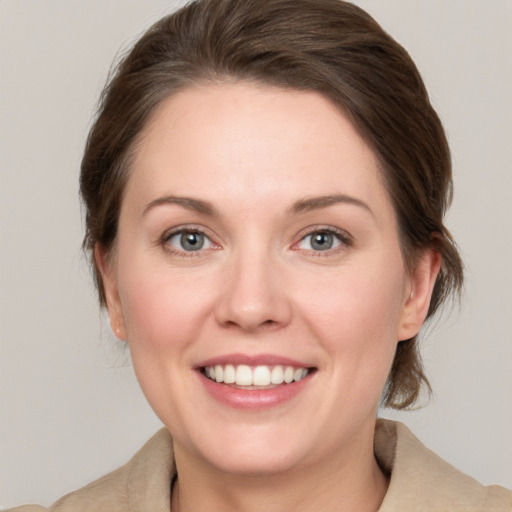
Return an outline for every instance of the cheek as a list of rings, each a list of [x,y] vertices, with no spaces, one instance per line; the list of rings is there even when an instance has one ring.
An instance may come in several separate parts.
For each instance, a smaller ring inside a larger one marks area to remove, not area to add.
[[[364,382],[385,382],[396,350],[401,313],[404,284],[404,272],[395,264],[390,266],[374,265],[373,268],[386,269],[386,272],[367,271],[370,267],[366,266],[364,272],[341,272],[318,283],[314,290],[307,285],[301,289],[300,308],[310,330],[322,344],[324,349],[330,356],[327,360],[332,362],[334,372],[339,372],[339,379],[349,379],[353,382],[361,381],[361,391],[365,388]]]
[[[212,304],[210,283],[182,272],[170,271],[169,267],[159,268],[154,266],[144,267],[143,262],[132,260],[125,268],[119,267],[123,272],[122,286],[120,294],[133,367],[142,390],[155,412],[166,425],[173,425],[175,429],[186,423],[186,417],[182,414],[188,410],[186,404],[183,404],[184,397],[193,397],[196,390],[190,388],[190,382],[185,378],[190,370],[191,356],[196,340],[200,339],[204,330],[208,329],[208,319]]]
[[[180,345],[193,338],[204,326],[212,302],[211,285],[201,277],[173,269],[152,267],[147,271],[142,263],[133,262],[124,273],[123,286],[120,293],[125,322],[130,345],[145,345],[149,351],[173,351]]]
[[[397,335],[402,304],[403,282],[398,275],[396,279],[388,275],[384,276],[341,274],[327,279],[322,283],[317,283],[316,289],[306,286],[302,288],[301,297],[302,309],[311,319],[311,324],[336,336],[349,339],[357,338],[361,339],[375,333],[380,333],[379,338]],[[373,335],[367,341],[372,343]]]

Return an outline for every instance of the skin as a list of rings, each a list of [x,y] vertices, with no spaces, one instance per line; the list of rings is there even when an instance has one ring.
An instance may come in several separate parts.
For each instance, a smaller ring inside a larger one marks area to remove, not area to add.
[[[107,257],[98,246],[96,256],[104,278],[111,324],[119,338],[128,340],[137,377],[149,402],[173,436],[179,478],[173,494],[173,510],[300,510],[377,510],[388,485],[374,458],[372,446],[377,408],[398,341],[414,337],[423,323],[440,263],[437,253],[425,250],[411,274],[405,269],[394,210],[382,180],[377,159],[349,121],[327,100],[314,92],[298,92],[245,83],[203,85],[177,93],[159,107],[140,138],[122,206],[115,252]],[[247,355],[270,354],[294,359],[316,369],[296,396],[277,406],[256,411],[242,410],[218,402],[205,390],[196,367],[202,360],[234,353]],[[185,227],[206,233],[204,249],[186,252],[174,232]],[[334,228],[333,248],[322,251],[312,246],[310,234]],[[352,198],[327,205],[297,209],[297,201],[336,195]],[[209,203],[217,215],[191,208],[191,202],[161,200],[167,196],[191,198]]]

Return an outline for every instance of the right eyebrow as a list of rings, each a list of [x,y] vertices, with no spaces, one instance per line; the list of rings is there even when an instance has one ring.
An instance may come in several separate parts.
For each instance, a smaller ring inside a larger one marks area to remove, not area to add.
[[[189,210],[205,215],[213,217],[218,217],[218,213],[214,206],[209,202],[189,197],[167,195],[156,199],[147,204],[143,212],[143,216],[156,207],[164,205],[177,205]]]
[[[332,194],[334,195],[320,196],[315,196],[307,197],[296,202],[292,206],[291,211],[294,213],[304,213],[325,208],[335,204],[347,204],[356,206],[361,208],[367,212],[373,217],[375,218],[375,214],[367,204],[361,200],[357,198],[343,194]]]

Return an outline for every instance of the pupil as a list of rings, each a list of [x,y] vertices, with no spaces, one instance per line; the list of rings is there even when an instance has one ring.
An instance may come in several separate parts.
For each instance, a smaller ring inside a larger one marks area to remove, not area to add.
[[[312,241],[312,247],[317,250],[327,250],[333,247],[333,235],[328,233],[318,233],[313,236]]]
[[[183,233],[181,237],[181,241],[182,247],[186,250],[194,251],[199,250],[203,247],[204,243],[204,238],[202,234],[198,233]]]

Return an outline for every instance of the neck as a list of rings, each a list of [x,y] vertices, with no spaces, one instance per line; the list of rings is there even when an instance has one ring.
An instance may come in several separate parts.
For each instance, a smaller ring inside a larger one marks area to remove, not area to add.
[[[388,485],[388,479],[381,471],[373,455],[373,445],[363,451],[357,442],[352,444],[349,454],[345,449],[342,456],[332,457],[329,461],[324,459],[316,465],[299,466],[279,474],[263,475],[235,475],[213,470],[195,462],[189,455],[181,458],[179,448],[176,446],[176,460],[179,477],[173,489],[172,498],[172,512],[190,512],[198,510],[208,510],[212,512],[226,512],[235,510],[243,512],[287,512],[291,510],[295,512],[340,512],[357,510],[361,512],[376,512],[384,498]]]

